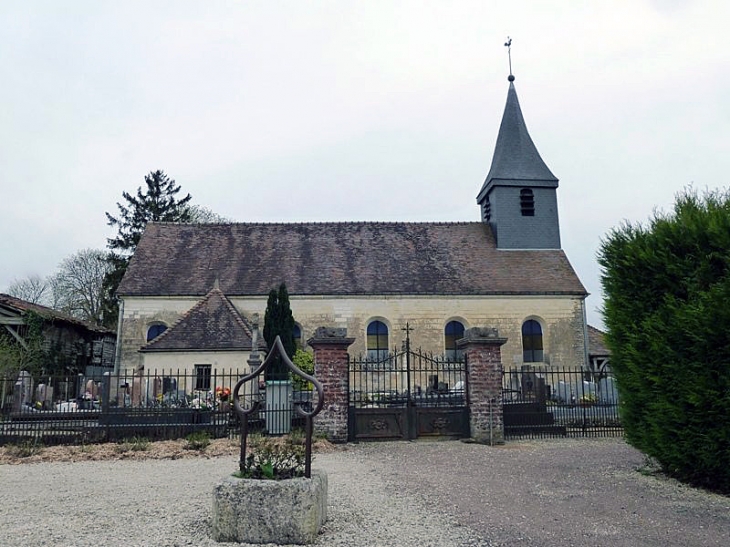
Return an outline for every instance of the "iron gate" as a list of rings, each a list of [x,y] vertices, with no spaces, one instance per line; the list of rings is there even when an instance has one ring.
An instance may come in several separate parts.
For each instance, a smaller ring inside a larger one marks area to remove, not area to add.
[[[411,439],[427,436],[469,437],[469,427],[466,363],[465,359],[447,359],[416,351],[411,351],[407,338],[404,351],[394,351],[381,358],[364,358],[351,360],[349,370],[349,419],[348,428],[350,441]]]

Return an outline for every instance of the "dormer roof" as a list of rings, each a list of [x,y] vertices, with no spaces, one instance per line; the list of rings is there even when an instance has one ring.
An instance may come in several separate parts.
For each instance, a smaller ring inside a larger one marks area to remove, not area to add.
[[[239,351],[252,349],[252,328],[218,287],[214,287],[191,309],[187,312],[171,327],[141,349],[142,352],[201,351]]]

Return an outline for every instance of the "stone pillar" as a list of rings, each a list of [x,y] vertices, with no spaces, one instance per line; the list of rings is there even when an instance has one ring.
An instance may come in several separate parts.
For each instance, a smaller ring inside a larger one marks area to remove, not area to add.
[[[254,312],[252,319],[252,350],[247,361],[249,368],[249,373],[253,373],[262,363],[258,349],[259,347],[259,314]],[[263,380],[263,376],[259,376],[259,377],[249,382],[250,386],[244,386],[244,395],[252,398],[252,400],[258,397],[259,393],[259,378]],[[245,389],[249,389],[251,393],[245,393]],[[250,401],[246,401],[246,405],[250,404]]]
[[[471,438],[478,442],[489,444],[502,444],[504,440],[504,430],[502,400],[502,376],[501,347],[508,339],[499,337],[497,328],[468,328],[463,339],[457,341],[457,345],[465,354],[468,368],[467,379],[470,414],[470,424]]]
[[[315,332],[314,336],[307,342],[314,352],[315,377],[322,384],[324,392],[324,405],[321,412],[314,418],[314,428],[316,433],[324,433],[331,442],[346,442],[348,438],[348,387],[349,383],[348,372],[348,347],[354,342],[355,338],[347,338],[347,330],[343,328],[334,328],[320,327]]]

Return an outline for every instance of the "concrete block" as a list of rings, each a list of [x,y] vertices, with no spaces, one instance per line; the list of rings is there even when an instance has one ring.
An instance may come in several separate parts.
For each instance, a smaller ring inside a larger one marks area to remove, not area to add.
[[[327,474],[320,470],[312,470],[311,478],[300,478],[281,480],[240,479],[233,476],[225,478],[213,490],[212,538],[216,541],[261,544],[271,543],[280,544],[306,544],[314,542],[327,516]]]

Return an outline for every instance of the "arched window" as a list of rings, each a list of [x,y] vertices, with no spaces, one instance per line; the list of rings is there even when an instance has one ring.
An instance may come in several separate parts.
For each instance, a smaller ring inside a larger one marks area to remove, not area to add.
[[[302,344],[302,338],[301,327],[297,324],[295,324],[293,328],[293,332],[292,333],[295,345],[297,349],[301,349],[303,347]]]
[[[151,341],[160,335],[167,330],[167,326],[163,324],[153,324],[148,328],[147,335],[147,342]]]
[[[383,360],[387,358],[388,352],[388,328],[383,322],[375,320],[368,324],[367,331],[367,354],[369,359],[376,360]]]
[[[446,326],[444,331],[445,337],[445,357],[448,359],[457,359],[461,357],[461,353],[457,348],[456,341],[464,337],[464,325],[458,321],[450,321]]]
[[[520,200],[521,212],[522,216],[534,216],[535,212],[535,208],[533,191],[529,189],[520,189]]]
[[[523,362],[527,363],[532,362],[543,362],[543,344],[542,329],[539,323],[534,320],[528,320],[523,323],[522,328],[523,358]]]

